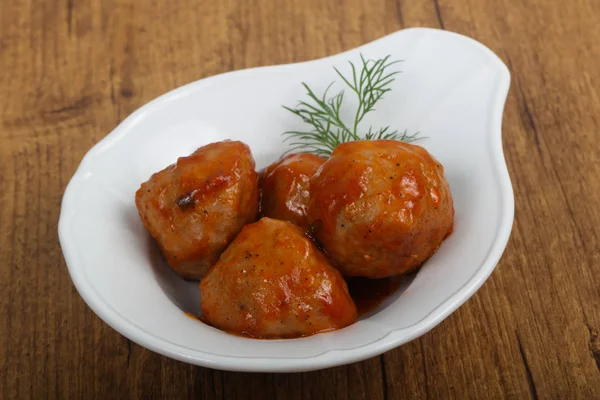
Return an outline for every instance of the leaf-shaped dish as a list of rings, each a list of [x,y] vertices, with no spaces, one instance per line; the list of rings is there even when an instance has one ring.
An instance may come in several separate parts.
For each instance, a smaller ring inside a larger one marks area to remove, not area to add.
[[[362,360],[394,348],[426,333],[472,296],[492,272],[506,245],[513,224],[514,197],[502,150],[501,131],[502,114],[510,82],[509,70],[492,51],[472,39],[444,31],[418,28],[402,30],[351,51],[315,61],[237,71],[197,81],[163,95],[133,113],[86,155],[64,194],[59,227],[60,240],[71,277],[84,300],[107,324],[138,344],[172,358],[208,367],[228,370],[285,372],[313,370]],[[456,204],[455,231],[419,272],[407,278],[398,292],[352,326],[334,332],[290,340],[257,340],[229,335],[186,316],[185,312],[200,314],[197,284],[181,280],[167,267],[143,227],[134,204],[134,191],[152,174],[206,143],[227,139],[241,140],[250,145],[260,169],[278,158],[286,148],[281,141],[281,132],[299,127],[297,118],[280,107],[293,104],[305,94],[299,82],[304,81],[320,92],[335,78],[332,67],[347,68],[346,61],[358,61],[360,52],[370,59],[387,55],[404,60],[401,74],[367,124],[390,125],[395,129],[421,132],[427,138],[420,141],[444,166]]]

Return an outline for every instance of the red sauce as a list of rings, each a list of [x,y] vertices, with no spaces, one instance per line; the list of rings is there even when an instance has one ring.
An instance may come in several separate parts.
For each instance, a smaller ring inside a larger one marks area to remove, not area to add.
[[[190,318],[198,321],[205,322],[202,318],[197,316],[193,314],[188,312],[184,312],[185,315]]]
[[[404,277],[403,275],[398,275],[387,278],[379,279],[371,279],[359,277],[346,278],[346,280],[350,294],[356,305],[359,317],[366,314],[375,309],[390,296],[394,294],[400,287]],[[208,325],[211,325],[201,317],[196,316],[186,311],[185,315],[192,319],[200,321]],[[264,339],[259,337],[254,337],[248,334],[226,331],[227,333],[243,337],[258,339]]]
[[[253,339],[262,340],[290,339],[290,337],[279,337],[267,338],[258,336],[254,336],[246,332],[237,332],[221,329],[222,328],[215,327],[215,328],[227,333],[235,336]],[[197,316],[193,314],[188,312],[184,312],[185,315],[190,318],[203,323],[209,326],[213,326],[214,327],[211,323],[206,320],[201,316]],[[292,338],[299,338],[306,337],[335,330],[335,328],[329,328],[314,333],[309,335],[302,335]]]
[[[350,294],[356,305],[358,311],[358,315],[361,316],[375,309],[386,299],[397,291],[403,280],[404,276],[398,275],[387,278],[379,279],[371,279],[358,277],[348,278],[346,280]]]

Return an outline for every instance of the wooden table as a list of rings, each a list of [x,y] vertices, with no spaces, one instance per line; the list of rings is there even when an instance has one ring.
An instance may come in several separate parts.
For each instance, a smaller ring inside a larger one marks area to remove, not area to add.
[[[177,0],[67,0],[61,1],[5,0],[0,4],[0,367],[0,398],[114,399],[119,398],[391,399],[396,398],[600,398],[600,43],[600,1],[498,0],[289,0]],[[416,26],[438,27],[469,35],[491,47],[509,66],[513,79],[504,119],[504,146],[516,197],[516,221],[506,253],[490,279],[472,299],[426,336],[371,360],[338,368],[302,374],[254,374],[221,372],[187,365],[150,352],[117,334],[88,309],[71,283],[57,239],[57,223],[63,190],[86,151],[136,108],[168,90],[203,77],[242,68],[315,59],[349,49],[399,29]]]

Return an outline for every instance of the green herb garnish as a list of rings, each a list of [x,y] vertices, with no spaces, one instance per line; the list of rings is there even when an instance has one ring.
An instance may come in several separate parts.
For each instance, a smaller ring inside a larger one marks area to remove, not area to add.
[[[329,85],[321,97],[317,96],[314,92],[306,83],[302,83],[310,100],[298,102],[297,108],[283,107],[298,116],[314,128],[309,131],[288,131],[283,133],[285,137],[284,142],[288,142],[292,147],[286,154],[298,151],[307,152],[327,156],[331,154],[335,147],[344,142],[360,140],[392,139],[407,142],[418,140],[418,133],[410,135],[405,131],[400,134],[397,130],[391,131],[389,126],[377,129],[370,128],[362,135],[359,130],[359,125],[367,114],[375,110],[376,103],[383,98],[384,94],[391,91],[390,85],[401,71],[389,71],[390,68],[401,61],[390,61],[390,56],[377,60],[365,60],[361,53],[361,68],[359,74],[353,62],[349,62],[352,73],[351,79],[346,78],[338,69],[334,67],[337,74],[350,89],[357,95],[359,103],[354,120],[351,124],[344,123],[339,115],[344,98],[344,90],[329,98],[328,92],[334,82]]]

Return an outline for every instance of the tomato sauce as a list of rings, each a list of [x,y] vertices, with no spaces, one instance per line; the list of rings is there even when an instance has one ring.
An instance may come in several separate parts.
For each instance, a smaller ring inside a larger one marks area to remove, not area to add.
[[[356,305],[359,317],[375,309],[384,301],[398,290],[402,283],[404,276],[398,275],[387,278],[379,279],[371,279],[359,277],[347,278],[346,280],[350,294]]]
[[[405,276],[399,275],[387,278],[379,279],[371,279],[359,277],[345,278],[350,294],[356,305],[359,317],[368,313],[375,309],[399,289]],[[196,316],[186,311],[185,315],[191,318],[211,325],[201,317]],[[237,336],[260,339],[252,336],[233,332],[227,332]]]

